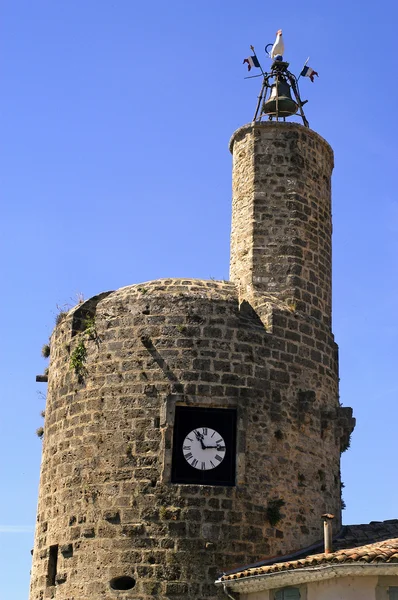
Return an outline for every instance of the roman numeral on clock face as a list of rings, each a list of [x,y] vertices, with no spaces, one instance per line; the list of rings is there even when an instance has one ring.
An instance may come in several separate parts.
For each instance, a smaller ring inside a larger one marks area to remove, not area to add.
[[[209,427],[205,427],[200,424],[200,426],[192,430],[186,435],[182,445],[182,452],[185,459],[191,468],[203,471],[209,471],[217,468],[221,464],[225,457],[226,453],[225,441],[217,431]]]

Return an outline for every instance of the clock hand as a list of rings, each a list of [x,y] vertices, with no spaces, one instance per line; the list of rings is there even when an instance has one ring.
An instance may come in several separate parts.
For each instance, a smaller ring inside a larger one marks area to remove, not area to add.
[[[202,449],[204,449],[207,447],[204,444],[203,440],[204,436],[197,431],[195,430],[194,432],[198,441],[200,441]]]
[[[216,446],[204,446],[204,448],[209,449],[225,450],[225,446],[218,445]]]

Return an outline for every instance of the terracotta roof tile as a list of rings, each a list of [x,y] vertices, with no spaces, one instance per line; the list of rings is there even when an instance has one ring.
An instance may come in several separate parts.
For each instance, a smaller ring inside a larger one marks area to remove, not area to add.
[[[220,581],[229,581],[257,575],[264,575],[277,572],[297,569],[325,564],[360,563],[398,563],[398,538],[394,538],[383,541],[358,547],[350,548],[337,551],[329,554],[321,553],[297,560],[282,562],[245,569],[229,575],[224,575]]]
[[[373,521],[367,524],[353,525],[348,525],[344,526],[341,532],[333,542],[333,546],[335,550],[341,549],[349,547],[360,546],[366,544],[398,537],[398,519],[379,522],[380,521]]]
[[[373,521],[367,524],[349,525],[345,525],[333,539],[333,547],[334,551],[350,548],[353,549],[365,545],[394,538],[398,538],[398,519],[382,521]],[[322,552],[324,545],[322,540],[310,547],[298,550],[286,556],[280,556],[269,557],[255,564],[247,565],[231,570],[225,574],[228,575],[236,572],[245,571],[251,568],[266,566],[276,563],[283,563],[289,561],[297,560],[318,554]]]

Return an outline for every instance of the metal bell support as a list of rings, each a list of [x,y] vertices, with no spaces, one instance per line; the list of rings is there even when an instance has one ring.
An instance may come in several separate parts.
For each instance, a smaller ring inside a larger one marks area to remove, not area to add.
[[[255,114],[253,120],[254,121],[267,115],[270,120],[282,118],[284,121],[286,117],[292,116],[299,112],[305,126],[309,128],[309,124],[306,118],[302,107],[308,101],[302,101],[299,94],[298,83],[296,78],[288,69],[289,63],[279,60],[275,60],[271,68],[271,73],[263,73],[263,81],[261,90],[259,95]],[[267,100],[267,90],[270,90],[269,96]],[[263,103],[260,112],[260,106],[263,99]],[[294,100],[292,97],[293,92]]]

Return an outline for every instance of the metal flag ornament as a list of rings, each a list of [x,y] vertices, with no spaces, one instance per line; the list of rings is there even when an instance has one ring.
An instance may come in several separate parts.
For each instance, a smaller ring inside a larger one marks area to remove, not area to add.
[[[314,76],[319,77],[318,73],[310,67],[305,65],[304,66],[300,74],[300,78],[301,76],[305,77],[309,77],[312,83],[313,81],[314,83]]]
[[[266,44],[265,51],[267,56],[273,60],[270,72],[264,72],[259,61],[253,46],[249,46],[253,54],[242,62],[247,63],[249,72],[253,67],[261,69],[261,75],[255,75],[246,78],[257,77],[263,77],[262,85],[258,99],[253,121],[260,120],[267,115],[269,120],[280,119],[284,121],[289,117],[299,113],[305,127],[309,127],[309,123],[304,114],[303,107],[308,100],[302,101],[300,95],[298,81],[300,77],[309,77],[313,82],[318,73],[309,67],[307,65],[309,58],[305,63],[303,68],[298,78],[288,70],[289,64],[283,60],[284,47],[284,43],[282,35],[282,29],[278,30],[274,44]]]

